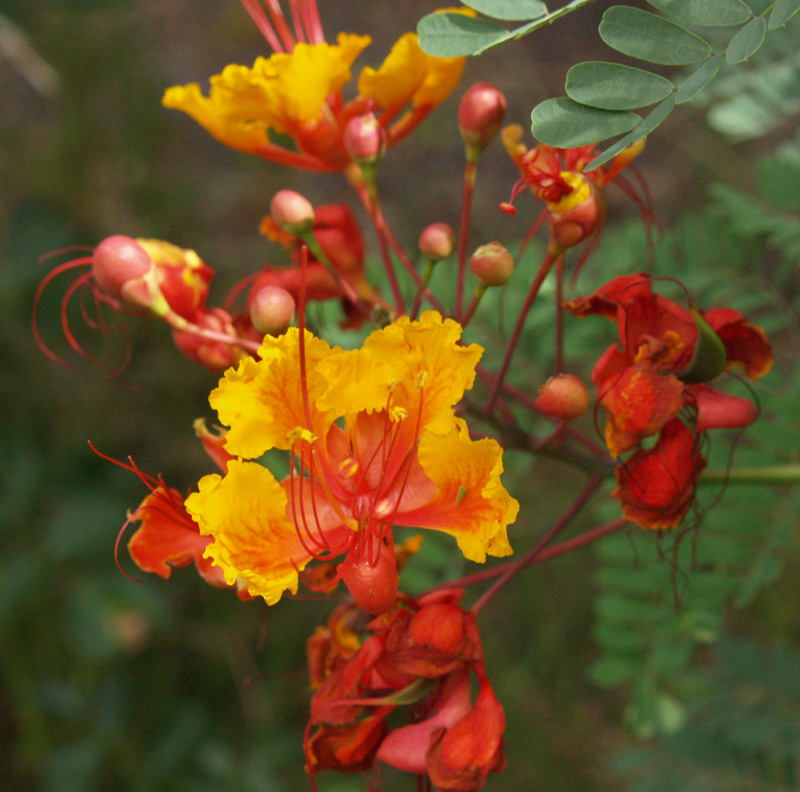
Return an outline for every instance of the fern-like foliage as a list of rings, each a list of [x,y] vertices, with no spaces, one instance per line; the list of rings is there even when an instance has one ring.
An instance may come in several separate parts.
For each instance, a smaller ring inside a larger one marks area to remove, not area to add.
[[[797,789],[800,777],[800,652],[783,644],[768,649],[728,634],[715,647],[712,667],[696,675],[694,679],[698,692],[684,727],[668,738],[656,744],[626,749],[615,757],[616,770],[630,779],[627,792],[673,792],[678,788],[685,792],[779,792]]]

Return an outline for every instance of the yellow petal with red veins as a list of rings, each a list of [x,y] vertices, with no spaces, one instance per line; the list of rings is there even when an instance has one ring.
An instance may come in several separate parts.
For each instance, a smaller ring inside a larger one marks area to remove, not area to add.
[[[269,142],[268,128],[293,136],[302,125],[321,119],[323,106],[330,94],[338,91],[350,78],[350,67],[358,55],[372,40],[367,36],[340,34],[336,45],[299,43],[291,53],[277,53],[268,58],[258,58],[252,68],[238,65],[228,65],[222,73],[211,78],[210,96],[204,97],[197,83],[168,89],[161,102],[167,107],[182,110],[190,115],[220,141],[239,150],[251,151]]]
[[[225,447],[228,452],[244,458],[255,458],[272,448],[287,450],[291,448],[295,439],[291,436],[298,428],[308,430],[319,436],[323,436],[336,416],[332,410],[322,411],[315,407],[316,401],[329,386],[319,372],[317,362],[341,350],[336,347],[333,351],[326,342],[306,331],[305,346],[307,369],[307,388],[312,426],[307,425],[302,395],[299,356],[299,330],[291,327],[286,334],[276,338],[267,335],[259,351],[260,361],[248,357],[241,361],[238,367],[229,369],[209,398],[211,406],[217,410],[222,423],[231,427],[227,434]]]
[[[425,434],[419,443],[418,458],[425,473],[436,486],[436,494],[430,502],[414,511],[396,515],[398,524],[440,530],[455,537],[466,559],[481,563],[486,560],[486,555],[505,556],[512,553],[507,537],[507,526],[515,520],[519,509],[519,503],[510,496],[499,480],[502,472],[502,447],[493,439],[470,440],[465,423],[460,419],[455,419],[452,430],[444,437]]]
[[[446,434],[452,426],[452,408],[473,384],[476,366],[484,350],[476,344],[465,347],[458,343],[462,330],[459,324],[449,318],[444,320],[436,311],[427,311],[415,322],[404,316],[382,329],[374,332],[366,339],[361,349],[334,355],[320,363],[320,369],[332,385],[316,405],[321,409],[333,409],[342,414],[399,407],[407,413],[402,423],[412,431],[416,425],[435,434]]]
[[[395,44],[381,66],[377,70],[367,66],[362,70],[358,84],[359,93],[363,96],[374,99],[387,110],[397,111],[410,102],[416,107],[433,106],[440,104],[458,84],[463,71],[465,58],[439,58],[427,54],[420,47],[416,33],[405,33]],[[474,10],[462,8],[444,8],[439,10],[471,16],[476,16]]]
[[[213,560],[214,565],[222,568],[227,583],[232,586],[239,577],[246,581],[248,593],[254,596],[263,596],[269,605],[277,602],[286,589],[295,594],[298,583],[298,570],[302,570],[311,558],[300,542],[297,531],[286,517],[287,496],[284,490],[268,470],[255,463],[235,460],[229,464],[229,473],[223,478],[216,474],[205,476],[199,483],[199,490],[186,499],[186,509],[198,524],[202,534],[213,536],[214,540],[206,549],[205,556]]]

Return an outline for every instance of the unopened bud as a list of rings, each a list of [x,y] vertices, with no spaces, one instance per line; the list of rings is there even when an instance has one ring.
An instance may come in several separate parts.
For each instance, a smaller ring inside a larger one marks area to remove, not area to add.
[[[362,164],[373,164],[381,158],[385,150],[387,137],[384,129],[371,111],[363,115],[352,118],[345,127],[343,134],[343,145],[348,154],[353,161]]]
[[[222,340],[211,340],[190,330],[173,330],[173,339],[178,349],[187,357],[201,364],[210,371],[220,372],[236,364],[241,356],[241,351],[236,347]],[[236,338],[230,315],[224,310],[217,308],[212,308],[201,315],[196,322],[197,326],[204,330],[223,336],[228,335],[232,340]]]
[[[430,225],[424,229],[419,239],[419,247],[421,252],[426,258],[436,261],[447,258],[452,253],[455,242],[455,232],[450,226],[444,223],[437,222]]]
[[[470,260],[471,269],[483,286],[500,286],[505,284],[512,276],[514,269],[513,256],[500,242],[492,242],[478,248],[473,254]]]
[[[398,586],[398,576],[393,543],[391,541],[381,543],[378,556],[373,566],[368,559],[353,559],[350,555],[337,567],[342,579],[360,608],[373,615],[381,615],[393,607],[397,598]]]
[[[276,336],[282,335],[288,328],[295,313],[296,305],[294,298],[287,290],[278,286],[265,286],[253,294],[249,302],[250,317],[254,327],[261,333]]]
[[[588,409],[590,402],[590,397],[587,389],[583,382],[573,374],[560,374],[557,376],[549,379],[541,389],[535,403],[535,407],[543,414],[566,421],[572,420],[584,414]]]
[[[479,82],[470,87],[463,96],[459,109],[458,117],[461,134],[468,146],[483,149],[497,134],[504,120],[506,109],[506,101],[504,96],[496,87],[486,82]]]
[[[130,281],[141,278],[149,271],[152,264],[150,256],[136,240],[122,235],[116,235],[103,240],[95,249],[92,259],[92,270],[95,281],[106,294],[117,299],[122,298],[122,287]]]
[[[280,228],[293,234],[310,226],[314,218],[314,210],[312,204],[300,193],[290,190],[281,190],[273,196],[270,205],[270,213],[273,220]]]

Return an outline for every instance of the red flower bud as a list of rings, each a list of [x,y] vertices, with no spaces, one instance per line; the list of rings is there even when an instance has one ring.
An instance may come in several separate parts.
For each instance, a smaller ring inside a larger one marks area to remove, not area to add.
[[[431,260],[438,261],[446,258],[451,255],[455,242],[455,232],[450,226],[444,223],[433,223],[425,228],[421,234],[419,240],[419,247],[422,254]]]
[[[471,269],[483,286],[500,286],[505,284],[513,274],[514,268],[514,262],[511,254],[500,242],[492,242],[478,248],[473,254],[470,260]]]
[[[561,374],[548,380],[540,390],[535,403],[536,408],[546,415],[566,421],[570,421],[584,414],[588,409],[590,402],[590,397],[587,389],[583,382],[573,374]]]
[[[386,148],[387,136],[385,130],[371,111],[361,116],[353,117],[345,127],[343,135],[343,142],[345,149],[352,160],[359,163],[373,164],[381,158]]]
[[[278,286],[267,285],[252,294],[249,300],[249,313],[253,325],[260,333],[278,336],[286,332],[295,313],[296,305],[294,298],[287,290]]]
[[[95,249],[92,259],[92,271],[95,281],[106,294],[119,299],[123,297],[122,288],[127,282],[141,278],[151,269],[152,261],[144,248],[134,239],[121,235],[116,235],[103,240]]]
[[[383,614],[394,606],[398,590],[398,576],[393,543],[389,542],[381,542],[380,551],[374,564],[370,559],[353,558],[354,553],[350,553],[338,568],[342,578],[359,607],[373,615]]]
[[[314,218],[314,210],[312,204],[298,192],[290,190],[282,190],[274,195],[270,203],[270,212],[272,219],[278,227],[291,233],[296,233],[304,227],[310,225]]]
[[[550,228],[552,241],[560,252],[578,244],[596,232],[604,224],[606,205],[602,190],[590,179],[581,173],[562,172],[559,177],[571,187],[572,191],[555,201],[548,201],[548,211],[547,220]]]
[[[506,101],[504,96],[496,87],[486,82],[481,82],[473,85],[465,93],[461,101],[458,114],[459,126],[461,134],[468,146],[483,149],[497,134],[504,120],[506,109]]]
[[[216,372],[223,371],[237,363],[241,355],[239,348],[222,341],[213,341],[198,335],[190,331],[173,330],[173,340],[180,351],[189,358],[198,362],[211,371]],[[236,333],[229,314],[222,309],[214,308],[204,313],[196,322],[199,327],[213,332],[235,337]]]

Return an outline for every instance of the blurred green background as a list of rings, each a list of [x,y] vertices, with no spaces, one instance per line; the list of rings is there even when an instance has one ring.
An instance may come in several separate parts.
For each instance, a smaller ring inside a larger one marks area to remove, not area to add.
[[[223,148],[187,118],[159,106],[168,85],[205,80],[231,62],[250,63],[266,46],[236,0],[0,0],[0,312],[2,318],[0,556],[0,789],[17,792],[208,791],[268,792],[306,789],[301,743],[309,703],[303,642],[332,606],[307,596],[272,609],[205,586],[191,568],[139,585],[121,576],[112,559],[116,533],[145,492],[138,479],[93,455],[86,441],[119,460],[131,455],[139,467],[184,492],[209,469],[190,428],[196,416],[213,417],[205,399],[216,378],[176,354],[164,326],[128,321],[134,353],[124,377],[109,377],[71,354],[59,327],[59,304],[71,277],[55,280],[42,299],[39,325],[48,344],[82,371],[79,377],[48,361],[32,340],[30,313],[36,287],[68,253],[43,262],[41,255],[120,234],[160,238],[195,250],[216,269],[215,298],[263,262],[283,255],[256,231],[273,193],[286,186],[301,190],[318,203],[351,199],[339,177],[293,173]],[[631,533],[597,552],[587,550],[526,573],[482,617],[490,673],[508,714],[508,770],[489,781],[489,790],[776,790],[800,788],[800,560],[797,487],[730,487],[721,505],[704,489],[698,508],[709,511],[701,531],[682,544],[677,568],[682,606],[673,603],[671,542]],[[720,77],[704,101],[677,111],[654,135],[638,164],[652,191],[663,228],[654,252],[657,272],[682,278],[701,305],[730,304],[753,313],[775,334],[777,369],[758,387],[765,418],[739,442],[737,461],[745,464],[798,462],[800,185],[798,19],[745,67]],[[459,91],[413,137],[387,157],[380,179],[388,220],[410,248],[428,221],[458,221],[462,157],[455,119]],[[562,90],[565,68],[579,59],[607,57],[596,37],[601,3],[544,32],[468,63],[463,86],[487,78],[508,93],[510,122],[526,123],[533,104]],[[511,541],[524,548],[564,507],[582,479],[560,467],[509,454],[509,488],[525,502]],[[436,5],[422,0],[349,4],[320,1],[325,30],[372,34],[367,61],[377,64],[397,37]],[[581,283],[582,291],[649,262],[636,207],[610,190],[610,230]],[[513,221],[498,211],[517,175],[497,144],[481,163],[472,239],[521,238],[532,202]],[[533,315],[514,378],[532,391],[546,373],[550,305]],[[433,540],[406,582],[411,591],[463,570],[448,542]],[[604,325],[573,323],[569,358],[584,376],[612,336]],[[122,361],[124,343],[82,332],[87,348],[111,364]],[[497,301],[488,300],[472,331],[496,332]],[[362,789],[361,778],[321,777],[323,792]],[[584,514],[583,528],[615,516],[614,504]],[[725,466],[730,438],[715,438],[711,462]],[[388,773],[386,789],[411,789],[412,779]],[[504,308],[508,317],[521,296],[509,293]]]

